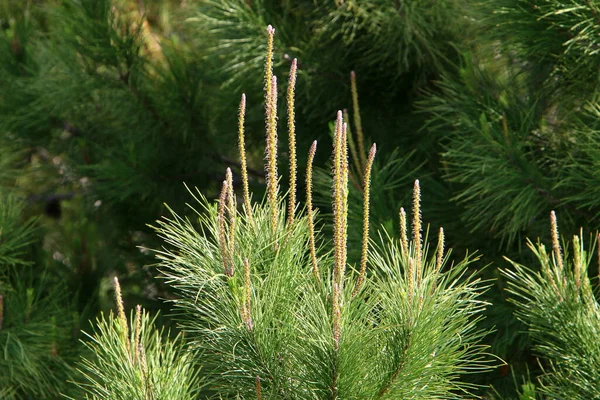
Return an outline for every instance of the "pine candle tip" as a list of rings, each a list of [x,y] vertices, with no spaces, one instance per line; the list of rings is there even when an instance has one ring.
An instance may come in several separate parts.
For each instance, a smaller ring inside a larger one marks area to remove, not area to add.
[[[356,77],[355,71],[351,71],[351,78],[353,79],[357,78]]]
[[[242,93],[241,97],[242,103],[246,104],[245,103],[246,101],[246,97],[245,93]]]
[[[557,221],[557,217],[555,212],[553,209],[550,213],[550,216],[552,228],[554,230],[558,228],[557,225],[558,225]]]
[[[374,143],[371,148],[369,154],[369,158],[373,158],[375,155],[377,150],[376,145],[375,143]]]
[[[275,33],[275,29],[271,26],[273,25],[269,25],[268,24],[267,29],[268,34],[273,35]]]
[[[562,251],[561,249],[559,236],[557,218],[554,210],[552,210],[550,214],[551,230],[551,235],[553,246],[553,250],[555,254],[556,260],[558,266],[562,271],[563,267]]]
[[[311,151],[314,147],[315,150],[317,146],[317,140],[314,140],[311,146]]]

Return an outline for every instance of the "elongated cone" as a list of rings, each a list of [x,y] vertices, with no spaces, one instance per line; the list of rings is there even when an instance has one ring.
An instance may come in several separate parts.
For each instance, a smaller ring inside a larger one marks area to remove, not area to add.
[[[320,280],[319,270],[316,253],[314,218],[312,199],[312,173],[313,163],[317,147],[317,141],[315,140],[311,145],[307,161],[306,182],[306,193],[307,213],[309,233],[309,240],[311,259],[314,274],[317,279]]]
[[[238,123],[238,141],[240,160],[242,180],[245,212],[251,222],[253,221],[252,214],[252,210],[249,191],[249,186],[247,168],[247,164],[245,146],[245,126],[246,98],[245,94],[242,94],[239,110]]]
[[[357,294],[365,278],[367,265],[368,255],[369,233],[369,219],[370,185],[371,172],[376,152],[376,146],[374,143],[370,150],[364,174],[363,191],[363,235],[362,242],[361,265],[359,276],[353,293],[353,297]]]
[[[415,269],[416,281],[420,282],[422,275],[422,225],[420,204],[421,200],[419,180],[415,180],[413,195],[413,239],[415,251],[414,257],[415,259]]]
[[[287,95],[288,123],[289,149],[290,171],[288,206],[288,225],[293,225],[296,206],[296,190],[297,172],[296,149],[295,118],[295,91],[297,68],[297,59],[293,59],[290,71],[288,89]]]
[[[117,312],[118,318],[120,322],[122,330],[122,339],[128,351],[130,351],[129,332],[128,328],[128,324],[124,309],[124,306],[121,289],[118,278],[114,276],[115,298],[117,305]],[[130,358],[132,355],[130,352],[129,354]]]

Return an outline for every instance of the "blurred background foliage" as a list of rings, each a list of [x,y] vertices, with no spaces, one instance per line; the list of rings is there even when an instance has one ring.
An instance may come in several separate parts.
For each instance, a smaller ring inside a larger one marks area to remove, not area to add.
[[[535,0],[297,0],[0,0],[0,318],[0,397],[10,399],[55,398],[60,391],[78,397],[65,382],[74,373],[73,362],[85,349],[78,344],[80,329],[87,330],[100,311],[113,307],[111,279],[119,275],[126,304],[140,304],[152,312],[166,307],[161,299],[172,297],[156,271],[147,248],[161,246],[147,225],[165,213],[164,202],[183,213],[189,196],[182,182],[199,188],[209,199],[216,196],[227,166],[237,171],[236,112],[241,92],[248,94],[247,133],[251,181],[256,193],[264,191],[263,154],[262,74],[267,23],[276,27],[274,71],[283,83],[293,58],[298,58],[297,113],[298,150],[302,169],[310,142],[319,140],[316,165],[328,165],[332,121],[338,108],[347,110],[351,122],[359,115],[363,126],[349,125],[354,134],[362,128],[368,145],[376,141],[379,151],[373,173],[371,214],[373,230],[380,226],[398,232],[398,207],[409,208],[412,181],[421,179],[424,218],[434,232],[442,225],[455,254],[480,251],[484,278],[493,278],[487,322],[496,329],[488,339],[493,351],[509,364],[487,375],[480,393],[489,398],[535,398],[535,377],[541,372],[523,326],[515,317],[498,269],[509,267],[502,255],[529,266],[534,258],[525,248],[525,237],[548,239],[547,216],[552,209],[560,216],[562,232],[597,231],[600,217],[600,130],[599,121],[600,7],[593,1]],[[362,214],[360,183],[351,189],[349,256],[356,258]],[[328,217],[330,183],[323,170],[317,173],[316,195],[322,216]],[[350,73],[355,71],[360,111],[353,106]],[[156,323],[172,325],[163,312]],[[280,133],[280,148],[287,147],[285,135]]]

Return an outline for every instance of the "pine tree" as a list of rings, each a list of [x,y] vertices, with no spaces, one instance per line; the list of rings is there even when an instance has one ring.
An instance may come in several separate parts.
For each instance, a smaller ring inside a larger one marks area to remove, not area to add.
[[[173,248],[159,251],[162,271],[179,296],[174,302],[190,347],[200,354],[209,389],[226,398],[456,398],[473,388],[460,377],[468,371],[484,371],[492,365],[484,346],[477,344],[485,333],[476,327],[486,303],[478,299],[483,287],[481,281],[467,272],[467,267],[478,258],[471,256],[449,266],[442,229],[434,252],[422,236],[419,181],[414,184],[412,238],[408,238],[405,213],[400,239],[382,238],[383,246],[369,246],[369,193],[370,171],[375,155],[375,145],[370,151],[364,175],[364,238],[360,264],[348,264],[348,136],[341,110],[336,121],[333,158],[333,240],[327,240],[315,231],[313,206],[309,200],[305,213],[294,204],[285,205],[278,186],[277,143],[277,81],[271,69],[274,30],[269,25],[265,82],[267,134],[266,160],[267,192],[265,201],[239,211],[233,194],[232,175],[228,169],[218,204],[212,204],[199,192],[194,194],[200,206],[197,223],[176,214],[157,223],[156,231]],[[316,151],[316,141],[310,148],[307,176],[307,199],[311,199],[312,160]],[[249,192],[244,192],[244,205],[248,204]],[[289,136],[294,136],[294,124],[290,124]],[[241,111],[242,116],[246,102],[243,96]],[[293,190],[297,184],[292,180],[289,187]],[[366,275],[367,266],[373,273]]]
[[[181,338],[177,337],[173,340],[165,339],[162,331],[156,329],[154,325],[156,318],[151,318],[138,304],[134,315],[128,320],[125,314],[120,285],[115,277],[115,289],[118,313],[116,317],[111,313],[107,319],[104,315],[97,321],[94,334],[89,335],[89,340],[86,344],[93,357],[83,359],[80,365],[81,371],[88,382],[77,384],[86,394],[86,399],[164,399],[181,400],[198,398],[194,395],[202,385],[193,363],[193,354],[189,352],[184,353],[181,347]]]
[[[585,250],[583,233],[574,236],[571,243],[563,241],[564,249],[561,243],[557,225],[556,214],[552,211],[551,218],[552,247],[548,251],[542,243],[528,243],[539,263],[539,270],[511,262],[515,269],[502,271],[509,281],[509,290],[517,307],[517,315],[526,324],[533,339],[536,352],[542,357],[544,370],[540,378],[540,391],[549,398],[590,399],[598,398],[600,354],[597,338],[600,316],[598,303],[589,274],[592,261],[599,261],[592,250]],[[566,251],[568,244],[571,252]]]
[[[316,137],[321,149],[336,141],[335,110],[343,108],[349,148],[346,239],[350,281],[362,275],[364,236],[372,238],[370,248],[386,255],[386,244],[402,235],[401,222],[415,216],[398,217],[398,209],[411,201],[410,190],[416,177],[423,186],[422,213],[432,220],[431,233],[444,226],[446,240],[459,251],[481,249],[486,278],[497,278],[481,300],[493,302],[483,323],[499,327],[488,339],[495,353],[508,360],[517,381],[530,388],[524,366],[543,376],[544,394],[570,393],[569,382],[559,382],[532,363],[521,331],[531,322],[520,313],[524,326],[512,317],[513,308],[504,302],[506,281],[498,272],[504,254],[519,264],[533,266],[535,258],[524,249],[525,236],[549,240],[544,215],[556,209],[565,232],[597,229],[598,106],[597,101],[598,6],[590,1],[390,1],[278,2],[235,0],[136,2],[126,0],[27,2],[7,0],[0,3],[0,193],[12,193],[4,207],[20,219],[44,213],[25,252],[4,264],[0,281],[5,310],[18,306],[20,311],[7,311],[0,340],[25,327],[27,304],[38,304],[46,316],[61,316],[27,329],[28,333],[56,329],[56,348],[51,340],[27,344],[26,353],[44,355],[26,370],[15,368],[6,392],[17,398],[52,396],[65,388],[63,380],[75,372],[66,364],[75,357],[76,331],[111,303],[110,282],[115,274],[121,278],[125,300],[152,310],[164,307],[157,297],[173,298],[170,286],[154,279],[148,249],[159,246],[146,223],[167,210],[162,202],[179,211],[188,196],[182,181],[199,188],[201,208],[209,208],[203,222],[229,227],[227,211],[220,220],[209,200],[219,196],[225,166],[233,169],[224,199],[233,199],[232,190],[242,189],[244,204],[221,242],[236,241],[249,209],[260,208],[280,235],[285,226],[305,225],[317,233],[312,241],[317,250],[311,255],[309,238],[303,245],[312,269],[331,245],[320,238],[333,236],[336,213],[328,198],[334,179],[323,169],[314,171],[314,194],[293,178],[276,182],[255,168],[262,161],[260,91],[267,22],[278,25],[273,61],[274,72],[289,79],[294,58],[298,81],[294,94],[298,98],[293,139],[278,138],[280,171],[292,177],[308,163],[305,150]],[[232,110],[243,90],[248,94],[242,159],[233,163],[236,131]],[[253,206],[248,193],[260,200],[264,191],[271,196],[289,191],[287,207]],[[371,143],[383,143],[368,175],[365,174]],[[295,205],[306,193],[319,208],[319,214]],[[114,320],[108,317],[94,338],[111,337]],[[382,276],[369,262],[361,286]],[[315,165],[328,165],[329,151],[313,154]],[[171,224],[186,227],[189,209]],[[368,221],[364,219],[363,200],[369,192]],[[493,375],[513,384],[506,369]],[[243,270],[243,259],[236,259],[236,271],[234,275]],[[30,264],[15,268],[16,259]]]
[[[535,265],[535,260],[522,247],[526,237],[549,239],[544,216],[554,209],[561,216],[564,231],[597,229],[597,198],[594,172],[597,161],[597,70],[598,55],[593,49],[598,45],[596,17],[597,7],[593,2],[533,1],[510,0],[499,2],[475,2],[481,35],[454,73],[445,73],[434,92],[419,104],[430,116],[426,129],[443,143],[441,176],[453,186],[453,198],[463,209],[459,214],[463,223],[485,243],[501,243],[503,253],[520,264]],[[524,329],[505,319],[500,325],[510,326],[505,339],[495,338],[496,343],[512,343],[503,350],[496,346],[499,355],[518,368],[522,358],[513,354],[527,354],[523,341],[513,334]],[[491,246],[483,244],[480,248],[487,255],[499,254]],[[499,306],[496,311],[501,317],[512,310]],[[537,374],[537,364],[530,362],[529,367]],[[501,279],[497,288],[502,289],[505,285]],[[501,266],[505,263],[498,258],[495,263]]]

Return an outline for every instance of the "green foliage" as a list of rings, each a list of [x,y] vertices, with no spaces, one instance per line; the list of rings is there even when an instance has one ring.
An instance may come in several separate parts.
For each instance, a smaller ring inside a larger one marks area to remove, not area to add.
[[[3,309],[2,328],[0,332],[0,344],[3,350],[0,366],[3,373],[0,379],[0,392],[3,398],[10,399],[45,398],[55,398],[62,392],[68,389],[67,380],[73,376],[73,372],[68,363],[71,359],[74,346],[74,329],[77,325],[77,314],[68,311],[73,307],[65,296],[64,287],[47,279],[33,280],[30,273],[12,274],[10,282],[0,280],[0,288],[3,300]]]
[[[547,92],[563,96],[567,94],[581,99],[581,93],[596,89],[598,84],[597,73],[600,60],[598,49],[600,28],[600,9],[595,2],[583,0],[568,1],[558,0],[548,0],[540,2],[528,0],[501,0],[503,1],[482,2],[487,11],[494,10],[489,14],[489,25],[497,27],[488,33],[495,39],[499,39],[504,49],[514,53],[518,59],[523,59],[532,63],[527,69],[546,85]]]
[[[498,273],[503,253],[522,265],[536,265],[522,246],[524,237],[548,237],[543,215],[557,209],[567,229],[596,230],[600,219],[598,110],[599,10],[595,1],[455,0],[268,1],[264,0],[141,1],[125,0],[32,1],[0,0],[0,288],[5,316],[0,338],[7,351],[0,363],[0,398],[52,398],[65,389],[64,379],[77,379],[68,364],[74,357],[79,323],[110,307],[110,276],[121,276],[126,300],[162,309],[161,298],[174,299],[164,281],[153,281],[148,248],[157,248],[157,239],[145,224],[167,210],[163,201],[178,211],[189,196],[181,182],[200,188],[200,222],[183,214],[162,221],[157,227],[176,250],[165,250],[166,272],[181,295],[178,310],[204,316],[195,321],[179,315],[196,348],[203,349],[213,370],[235,371],[237,359],[224,359],[219,351],[243,336],[244,383],[232,384],[231,392],[256,395],[256,369],[266,394],[310,386],[298,377],[311,377],[299,352],[306,338],[297,339],[296,316],[321,321],[310,326],[322,340],[308,353],[330,366],[318,355],[331,350],[331,338],[322,339],[333,310],[333,250],[329,240],[336,214],[328,196],[334,180],[322,168],[315,171],[315,202],[319,207],[318,259],[324,288],[310,287],[312,263],[306,230],[310,221],[301,213],[293,225],[284,224],[284,204],[255,207],[257,227],[236,212],[234,234],[236,274],[230,278],[217,268],[223,253],[217,211],[212,204],[227,165],[236,171],[247,167],[232,162],[236,105],[240,91],[248,93],[248,165],[262,164],[260,93],[266,23],[276,25],[274,65],[281,82],[294,58],[299,58],[297,142],[302,150],[316,137],[321,145],[337,139],[325,127],[336,109],[352,106],[349,73],[356,70],[366,142],[382,143],[372,171],[370,217],[371,250],[361,312],[348,300],[344,313],[360,323],[394,290],[407,297],[406,272],[391,272],[379,261],[408,253],[391,245],[399,231],[398,206],[409,204],[411,183],[418,177],[424,188],[422,207],[434,233],[441,224],[458,253],[481,249],[483,264],[494,264],[483,272],[482,279],[494,278],[492,289],[475,301],[473,265],[465,259],[459,286],[424,279],[423,285],[451,292],[468,287],[466,301],[491,302],[479,327],[498,327],[487,339],[515,373],[513,380],[504,368],[481,379],[459,378],[496,387],[480,395],[522,399],[559,392],[564,382],[554,383],[552,365],[540,372],[527,348],[522,324],[512,316],[513,305],[505,302],[505,278]],[[362,247],[364,148],[350,159],[347,211],[348,292],[358,279]],[[243,259],[250,259],[253,307],[259,324],[251,333],[239,303],[246,301]],[[421,315],[444,325],[439,309],[463,322],[463,316],[437,297],[423,303]],[[420,368],[413,355],[433,351],[423,339],[404,353],[388,353]],[[419,319],[396,338],[435,336]],[[264,173],[248,167],[255,200],[262,196]],[[343,377],[350,380],[373,368],[382,383],[385,368],[366,363]],[[219,332],[215,309],[231,330],[224,343],[211,341]],[[209,395],[238,376],[214,374]],[[279,293],[266,273],[283,265],[289,270],[272,273],[290,293]],[[257,351],[278,355],[289,347],[292,359],[278,364]],[[544,390],[529,384],[524,371],[543,375]],[[214,298],[229,299],[216,307],[198,293],[201,283]],[[370,351],[381,344],[381,337],[368,332],[373,343],[352,339]],[[356,395],[375,390],[373,381],[363,378]],[[262,305],[273,295],[283,305],[276,310]],[[457,354],[449,338],[440,333],[447,354]],[[354,364],[347,342],[340,363]],[[388,314],[376,326],[393,332]],[[404,305],[397,314],[405,321],[413,306]],[[319,151],[316,160],[324,166],[329,152]],[[268,213],[275,212],[277,229],[273,233]],[[98,340],[114,328],[107,320]],[[106,353],[94,363],[124,355]],[[394,287],[384,286],[385,279],[399,280]],[[311,310],[321,295],[320,311]],[[403,259],[397,267],[402,271],[409,267]],[[353,120],[354,135],[363,128]],[[280,161],[293,155],[281,151]],[[360,331],[349,324],[349,335]],[[92,367],[106,374],[101,363]],[[449,303],[462,300],[449,294]]]
[[[156,241],[144,224],[156,218],[163,209],[163,200],[175,205],[184,203],[185,192],[182,179],[211,191],[219,176],[215,174],[234,137],[222,134],[228,127],[215,124],[206,92],[212,83],[191,49],[179,40],[180,31],[166,25],[172,7],[164,1],[162,5],[125,0],[37,1],[0,0],[0,193],[13,193],[20,199],[20,211],[15,211],[0,200],[0,225],[10,210],[19,215],[9,229],[0,229],[0,295],[4,295],[6,317],[0,338],[18,339],[24,345],[22,359],[35,359],[26,366],[28,375],[43,375],[43,384],[13,372],[9,374],[16,398],[55,398],[61,390],[67,394],[65,380],[73,377],[72,367],[79,329],[110,306],[108,279],[116,274],[123,277],[124,296],[155,310],[163,305],[159,298],[166,295],[166,289],[153,279],[150,256],[136,247]],[[25,308],[14,310],[31,287],[35,307],[43,309],[47,318],[56,317],[56,322],[24,323]],[[39,216],[39,231],[26,238],[22,235],[30,225],[25,216]],[[44,332],[56,324],[58,356],[50,350],[55,337]],[[12,348],[7,362],[18,365]],[[33,345],[29,337],[45,337]],[[17,261],[28,268],[12,268]],[[77,398],[78,391],[68,394]]]
[[[439,93],[433,94],[420,104],[431,115],[428,126],[431,131],[444,139],[445,145],[442,160],[444,179],[456,184],[453,200],[464,206],[464,211],[461,215],[462,221],[475,231],[482,231],[513,243],[543,213],[549,212],[557,201],[554,196],[552,177],[557,175],[557,168],[553,159],[554,155],[543,136],[540,128],[543,109],[539,105],[523,95],[523,86],[518,84],[518,78],[510,75],[503,79],[497,79],[498,70],[490,66],[482,67],[468,65],[461,69],[461,79],[446,78],[439,83]]]
[[[597,187],[598,180],[596,171],[600,165],[600,130],[598,124],[598,118],[600,114],[600,104],[596,101],[588,103],[577,115],[573,123],[573,144],[562,169],[562,180],[560,184],[561,189],[565,191],[564,201],[572,207],[576,207],[579,213],[584,214],[594,225],[598,223],[600,215],[597,211],[599,205]]]
[[[573,238],[571,249],[572,253],[563,255],[556,235],[552,250],[548,252],[543,244],[529,244],[540,265],[538,271],[511,261],[515,270],[504,270],[503,274],[507,277],[512,300],[517,306],[517,316],[526,324],[534,342],[535,350],[544,360],[544,371],[540,378],[540,392],[551,398],[586,399],[598,398],[600,350],[596,339],[600,328],[600,317],[598,305],[588,273],[593,255],[583,247],[584,238],[582,234]]]
[[[264,26],[269,23],[277,27],[275,69],[284,72],[293,58],[299,58],[299,71],[302,83],[299,92],[299,107],[310,121],[318,117],[320,122],[335,112],[335,106],[347,104],[347,78],[351,70],[356,71],[366,89],[362,94],[370,100],[364,104],[374,108],[385,103],[382,99],[409,96],[418,88],[423,86],[429,78],[445,68],[448,58],[452,58],[454,53],[453,44],[460,41],[466,31],[468,10],[467,3],[461,0],[427,1],[402,1],[387,0],[314,2],[310,1],[292,1],[276,2],[261,0],[210,0],[200,2],[195,16],[187,19],[198,38],[202,38],[201,46],[210,57],[217,57],[223,61],[220,69],[228,90],[235,92],[245,91],[255,93],[261,86],[260,73],[264,51]]]
[[[27,258],[28,252],[28,248],[34,240],[35,219],[23,221],[23,212],[24,204],[14,196],[10,195],[0,194],[0,274],[3,275],[7,274],[12,266],[19,265],[27,265],[31,263]]]
[[[465,276],[467,266],[476,259],[469,257],[437,275],[435,261],[424,255],[423,281],[411,295],[407,273],[409,258],[413,261],[416,253],[402,254],[395,239],[382,239],[386,246],[371,253],[372,277],[357,297],[351,296],[357,274],[352,274],[345,286],[341,343],[336,351],[331,325],[333,288],[331,283],[332,255],[327,245],[321,248],[319,259],[320,279],[312,275],[309,256],[306,217],[297,217],[294,226],[284,226],[284,212],[279,212],[277,232],[271,232],[269,207],[255,206],[252,224],[242,212],[236,215],[234,264],[235,272],[232,278],[226,277],[218,241],[219,233],[218,209],[200,196],[199,226],[174,214],[170,219],[159,221],[157,231],[174,250],[160,252],[159,257],[167,280],[182,298],[174,300],[191,347],[203,355],[204,373],[214,391],[226,397],[254,397],[259,379],[264,397],[329,398],[337,392],[341,398],[457,398],[458,394],[470,386],[459,379],[465,371],[477,372],[491,366],[483,355],[486,347],[476,345],[483,333],[475,327],[485,303],[478,300],[482,287],[480,281]],[[244,259],[248,260],[251,270],[251,324],[244,320],[242,309],[245,299]]]
[[[86,399],[132,400],[136,399],[173,400],[189,400],[197,398],[196,393],[201,384],[194,363],[194,355],[181,349],[181,336],[171,339],[165,338],[165,332],[155,327],[156,318],[151,318],[147,312],[138,308],[135,315],[131,312],[129,329],[123,325],[121,317],[116,317],[111,313],[107,318],[103,315],[96,323],[93,333],[87,335],[90,340],[83,343],[93,354],[81,360],[79,368],[84,377],[76,384],[83,390]]]
[[[43,266],[35,266],[31,255],[31,247],[36,238],[38,227],[35,220],[27,219],[23,216],[24,204],[13,196],[1,195],[0,200],[0,347],[2,351],[0,359],[0,397],[10,400],[24,399],[33,397],[42,399],[57,397],[61,391],[68,389],[65,380],[73,374],[67,363],[74,349],[73,329],[77,326],[77,314],[73,312],[71,300],[67,298],[64,285],[52,278]]]

